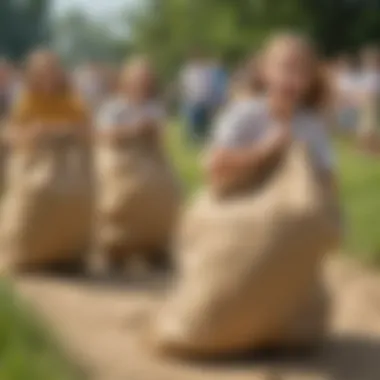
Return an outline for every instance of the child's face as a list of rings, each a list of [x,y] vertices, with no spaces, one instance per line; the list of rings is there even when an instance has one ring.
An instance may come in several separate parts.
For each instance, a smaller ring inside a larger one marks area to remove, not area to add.
[[[47,94],[54,93],[61,88],[62,80],[64,74],[58,62],[55,58],[51,57],[44,57],[39,60],[36,60],[32,65],[30,69],[31,74],[33,78],[34,83],[38,86],[39,90]]]
[[[310,88],[312,80],[312,61],[309,50],[299,42],[289,40],[280,42],[272,47],[267,53],[264,59],[263,75],[264,79],[264,83],[267,89],[269,95],[275,96],[288,104],[297,105],[302,102]]]
[[[154,80],[150,68],[145,65],[137,65],[130,68],[125,71],[123,81],[123,85],[125,92],[134,97],[143,99],[149,97],[151,92]]]

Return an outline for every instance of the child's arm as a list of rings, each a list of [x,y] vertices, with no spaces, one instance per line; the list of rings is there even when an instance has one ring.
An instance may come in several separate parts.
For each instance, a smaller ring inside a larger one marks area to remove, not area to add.
[[[96,125],[97,135],[103,140],[116,141],[119,139],[127,137],[133,137],[136,132],[136,128],[131,125],[125,125],[120,116],[123,110],[116,102],[109,102],[104,105],[101,109],[96,119]]]
[[[254,181],[255,175],[259,174],[262,169],[285,150],[290,140],[290,135],[289,130],[285,127],[274,129],[273,133],[269,132],[268,135],[252,143],[246,147],[236,148],[219,148],[211,152],[211,156],[207,167],[208,175],[210,179],[212,187],[218,191],[222,191],[226,188],[231,188],[245,178],[250,178]]]
[[[263,125],[259,103],[252,101],[244,101],[233,105],[223,113],[217,124],[212,146],[211,150],[207,153],[206,168],[206,174],[213,188],[221,192],[225,188],[232,188],[240,183],[251,179],[254,180],[255,173],[260,173],[262,167],[270,161],[286,147],[290,138],[290,132],[288,127],[275,127],[267,129],[267,126]]]
[[[151,138],[153,140],[159,145],[161,144],[163,135],[163,131],[166,123],[167,122],[166,113],[163,107],[159,104],[155,104],[147,110],[146,114],[142,116],[134,126],[137,134],[141,134]]]

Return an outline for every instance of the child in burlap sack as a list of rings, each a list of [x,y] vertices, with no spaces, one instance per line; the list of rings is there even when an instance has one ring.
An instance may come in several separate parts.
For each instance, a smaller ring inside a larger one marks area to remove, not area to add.
[[[217,122],[213,140],[206,165],[209,179],[213,188],[220,191],[258,175],[263,167],[277,155],[285,150],[294,141],[304,141],[309,149],[314,164],[329,191],[335,191],[334,156],[327,133],[327,128],[323,111],[325,100],[324,84],[319,72],[319,63],[313,47],[307,40],[297,35],[283,34],[271,39],[264,51],[258,66],[262,95],[261,99],[249,99],[236,102],[226,109]]]
[[[0,221],[2,233],[0,239],[5,257],[9,258],[9,266],[16,270],[56,269],[60,271],[82,271],[90,239],[92,211],[91,154],[89,134],[90,118],[85,106],[74,92],[58,57],[48,50],[39,50],[32,53],[27,60],[23,87],[11,111],[7,126],[6,137],[10,146],[9,169],[7,173],[3,207]]]
[[[28,58],[26,65],[25,78],[23,86],[10,114],[8,125],[13,130],[17,129],[17,133],[21,132],[26,134],[41,131],[57,131],[70,127],[83,129],[89,126],[90,116],[84,104],[74,91],[64,70],[57,56],[53,53],[47,50],[39,50],[32,53]]]
[[[100,233],[100,244],[106,252],[110,262],[115,269],[121,268],[120,262],[140,251],[159,251],[163,248],[159,242],[170,229],[167,221],[174,212],[176,200],[175,191],[164,149],[163,133],[166,120],[164,108],[157,97],[156,80],[154,71],[150,63],[143,58],[137,57],[127,62],[122,69],[118,95],[106,102],[97,116],[97,131],[99,136],[98,155],[99,200],[98,204],[101,229],[105,233]],[[155,266],[161,266],[163,255],[152,255],[148,260]]]

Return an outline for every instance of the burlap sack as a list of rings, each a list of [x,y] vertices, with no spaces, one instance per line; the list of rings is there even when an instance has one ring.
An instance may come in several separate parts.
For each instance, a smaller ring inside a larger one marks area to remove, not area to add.
[[[326,199],[318,185],[303,148],[295,147],[280,167],[259,187],[244,195],[220,199],[207,192],[200,194],[185,215],[180,228],[176,252],[179,258],[179,270],[177,283],[154,323],[152,340],[155,348],[176,354],[215,355],[276,345],[293,345],[312,342],[324,332],[326,300],[318,283],[319,265],[326,252],[334,247],[338,234],[336,220]]]
[[[6,177],[6,186],[0,214],[0,243],[3,266],[7,269],[31,269],[50,264],[80,261],[85,254],[89,246],[91,233],[93,212],[93,204],[91,170],[91,154],[88,142],[73,134],[59,134],[46,132],[27,145],[17,143],[11,148]]]
[[[97,190],[97,203],[98,237],[100,246],[107,250],[117,247],[122,247],[125,253],[142,252],[157,253],[167,248],[178,212],[179,200],[179,188],[172,171],[157,144],[148,134],[134,137],[120,137],[116,139],[99,139],[96,150]]]

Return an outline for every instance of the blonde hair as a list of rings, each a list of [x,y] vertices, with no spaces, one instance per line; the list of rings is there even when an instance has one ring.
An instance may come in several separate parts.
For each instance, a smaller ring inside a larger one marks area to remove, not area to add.
[[[309,57],[312,78],[310,87],[308,93],[305,95],[303,105],[306,107],[314,109],[323,109],[327,104],[329,98],[326,72],[323,68],[317,53],[317,50],[313,42],[307,36],[293,32],[281,32],[270,36],[264,45],[260,55],[261,63],[275,49],[280,45],[296,45],[305,52],[305,56]],[[260,74],[256,81],[256,86],[262,90],[265,89],[265,84]]]
[[[150,61],[147,57],[141,55],[137,55],[132,57],[125,61],[121,68],[119,76],[119,90],[127,88],[128,93],[128,81],[129,83],[131,73],[135,70],[142,67],[148,72],[151,80],[151,84],[147,95],[149,98],[153,98],[157,96],[158,90],[157,77],[152,65]]]

